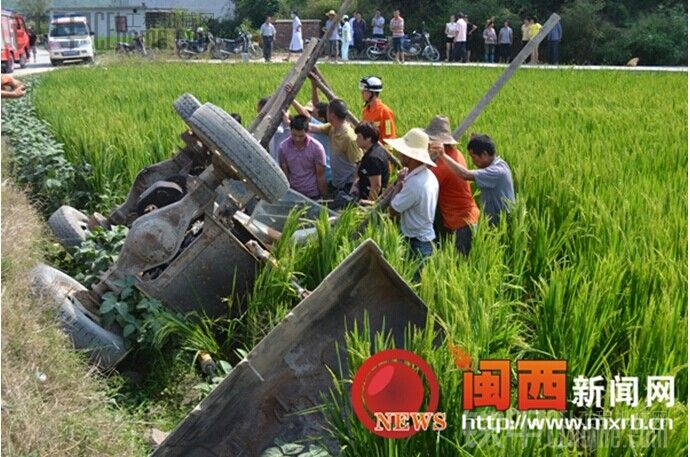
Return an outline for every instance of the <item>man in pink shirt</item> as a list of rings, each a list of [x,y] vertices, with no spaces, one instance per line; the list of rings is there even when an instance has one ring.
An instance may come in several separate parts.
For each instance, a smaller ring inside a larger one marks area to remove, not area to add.
[[[453,49],[453,53],[454,61],[460,61],[465,62],[466,60],[467,28],[467,23],[464,18],[464,13],[458,13],[458,18],[459,18],[456,22],[456,31],[454,41]]]
[[[392,19],[389,24],[392,34],[393,46],[393,50],[397,63],[404,63],[404,53],[402,47],[402,43],[404,35],[404,19],[400,15],[400,10],[394,10]]]
[[[290,136],[280,144],[278,154],[278,163],[288,179],[291,188],[308,197],[314,199],[327,196],[328,190],[326,179],[326,156],[323,146],[317,141],[311,138],[308,133],[309,120],[303,115],[297,115],[292,118],[290,124]]]

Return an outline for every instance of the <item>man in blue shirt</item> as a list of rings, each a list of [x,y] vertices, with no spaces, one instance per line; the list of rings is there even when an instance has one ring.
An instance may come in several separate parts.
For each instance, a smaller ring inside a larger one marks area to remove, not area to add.
[[[563,35],[562,28],[560,21],[556,23],[556,24],[549,33],[547,37],[548,43],[549,63],[556,66],[559,62],[559,49],[561,40]]]

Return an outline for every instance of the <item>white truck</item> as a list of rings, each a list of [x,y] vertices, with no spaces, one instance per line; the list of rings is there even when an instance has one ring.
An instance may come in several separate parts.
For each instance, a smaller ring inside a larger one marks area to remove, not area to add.
[[[89,63],[93,61],[95,53],[94,51],[93,32],[91,32],[86,18],[82,16],[74,17],[63,17],[52,19],[48,36],[48,48],[52,65],[56,66],[66,61],[73,60],[79,60]]]

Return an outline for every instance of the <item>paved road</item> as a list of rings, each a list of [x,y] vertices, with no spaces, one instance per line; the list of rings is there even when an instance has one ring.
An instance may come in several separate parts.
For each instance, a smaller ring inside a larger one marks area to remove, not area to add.
[[[27,67],[23,69],[16,65],[14,72],[12,75],[13,76],[20,78],[23,76],[50,71],[56,68],[51,65],[48,51],[44,49],[39,48],[37,55],[37,62],[30,61],[27,65]]]

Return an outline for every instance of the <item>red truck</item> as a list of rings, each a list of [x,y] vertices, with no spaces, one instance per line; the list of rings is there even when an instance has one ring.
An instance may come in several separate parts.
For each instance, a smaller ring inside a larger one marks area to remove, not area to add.
[[[13,11],[2,9],[1,14],[0,32],[1,42],[1,57],[2,73],[12,73],[16,62],[24,69],[30,57],[30,53],[29,36],[26,29],[26,24],[24,18]]]

